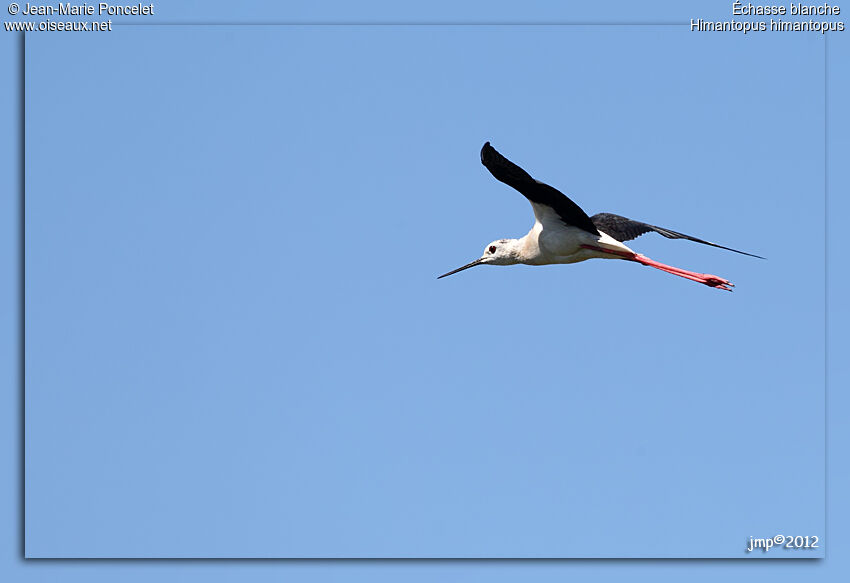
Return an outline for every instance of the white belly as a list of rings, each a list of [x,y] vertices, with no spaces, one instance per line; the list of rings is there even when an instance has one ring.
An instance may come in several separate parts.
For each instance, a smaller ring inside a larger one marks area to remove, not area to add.
[[[523,263],[535,265],[574,263],[594,258],[623,258],[619,256],[594,249],[586,249],[581,245],[589,245],[621,252],[634,253],[631,249],[604,233],[600,235],[594,235],[576,227],[565,226],[558,228],[544,228],[538,221],[526,236],[523,248],[523,254],[528,260]]]

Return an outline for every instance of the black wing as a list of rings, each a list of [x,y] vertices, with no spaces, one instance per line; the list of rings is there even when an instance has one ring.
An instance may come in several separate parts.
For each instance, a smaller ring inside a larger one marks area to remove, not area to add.
[[[599,232],[594,224],[582,209],[565,195],[553,187],[534,179],[524,170],[504,157],[487,142],[481,150],[481,159],[482,163],[496,179],[512,187],[521,193],[531,202],[551,207],[566,225],[576,227],[598,236]]]
[[[664,228],[633,220],[618,215],[607,213],[599,213],[590,218],[599,231],[604,232],[620,242],[628,241],[648,232],[653,231],[667,238],[674,239],[684,239],[754,257],[764,259],[763,257],[734,249],[700,239]]]

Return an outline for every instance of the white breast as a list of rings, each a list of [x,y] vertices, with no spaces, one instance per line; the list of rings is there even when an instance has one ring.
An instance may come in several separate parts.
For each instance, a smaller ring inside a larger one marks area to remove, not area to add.
[[[550,207],[531,202],[534,212],[536,221],[530,232],[524,237],[523,252],[525,263],[537,265],[557,263],[573,263],[592,258],[618,258],[618,256],[583,248],[582,245],[590,245],[618,251],[633,252],[628,247],[606,234],[594,235],[576,227],[565,225],[558,214]]]

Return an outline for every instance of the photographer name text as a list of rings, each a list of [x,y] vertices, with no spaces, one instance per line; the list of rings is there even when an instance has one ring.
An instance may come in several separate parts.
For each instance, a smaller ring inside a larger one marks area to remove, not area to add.
[[[58,3],[54,5],[44,4],[34,4],[26,3],[20,11],[21,15],[36,16],[50,16],[54,15],[63,16],[145,16],[154,15],[154,4],[116,5],[102,2],[95,4],[84,3],[80,4],[74,4],[70,3]]]

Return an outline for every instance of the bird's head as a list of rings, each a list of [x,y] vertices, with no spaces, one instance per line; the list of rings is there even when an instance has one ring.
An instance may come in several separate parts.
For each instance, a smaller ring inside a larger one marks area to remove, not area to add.
[[[485,248],[481,257],[470,263],[459,268],[439,276],[438,279],[451,275],[478,265],[512,265],[520,262],[518,255],[517,240],[513,239],[500,239],[489,243]]]

